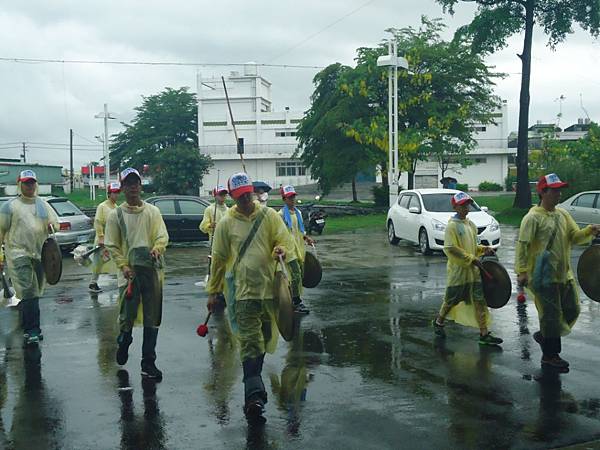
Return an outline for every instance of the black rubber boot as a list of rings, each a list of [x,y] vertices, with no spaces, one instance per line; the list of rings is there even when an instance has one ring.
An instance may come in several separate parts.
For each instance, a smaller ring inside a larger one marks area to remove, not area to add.
[[[33,298],[31,299],[23,299],[20,304],[22,317],[22,324],[24,332],[24,346],[36,346],[43,338],[41,334],[40,321],[39,298]]]
[[[299,297],[294,297],[292,302],[293,310],[295,313],[300,314],[308,314],[311,312],[310,311],[303,302],[301,298]]]
[[[124,332],[123,330],[117,338],[118,348],[116,354],[116,360],[117,364],[122,365],[126,364],[128,360],[128,349],[132,341],[132,331]]]
[[[156,354],[155,350],[157,341],[158,328],[150,327],[144,327],[143,338],[142,352],[141,373],[144,377],[158,380],[162,380],[162,372],[155,366]]]
[[[244,376],[243,381],[244,383],[245,401],[244,411],[247,421],[252,424],[267,422],[263,416],[264,410],[264,406],[267,402],[267,393],[261,375],[262,367],[264,359],[264,354],[256,358],[248,359],[242,362]]]

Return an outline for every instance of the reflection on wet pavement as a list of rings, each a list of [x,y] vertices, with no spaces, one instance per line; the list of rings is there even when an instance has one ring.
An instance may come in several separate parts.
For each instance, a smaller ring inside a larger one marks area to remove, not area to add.
[[[445,258],[439,254],[424,258],[406,243],[390,247],[383,231],[320,237],[317,251],[325,272],[319,288],[307,290],[304,298],[312,313],[303,319],[295,337],[289,344],[281,340],[276,354],[266,358],[263,374],[269,393],[265,427],[247,428],[242,412],[243,390],[237,345],[224,315],[212,318],[207,338],[196,337],[195,329],[205,316],[206,294],[195,284],[205,278],[207,245],[170,247],[167,256],[164,313],[157,349],[158,363],[166,378],[158,385],[140,377],[141,332],[135,329],[128,364],[120,369],[114,361],[117,293],[114,278],[102,277],[99,284],[106,289],[94,297],[87,294],[87,270],[65,259],[62,283],[49,288],[41,304],[45,340],[37,354],[22,350],[17,311],[2,308],[0,316],[0,448],[146,449],[247,448],[375,449],[390,448],[549,448],[600,438],[600,396],[596,390],[600,358],[598,332],[600,306],[582,296],[582,313],[572,334],[564,339],[564,353],[572,364],[568,375],[540,370],[541,351],[531,336],[537,329],[537,312],[531,300],[519,305],[514,298],[504,308],[493,311],[493,331],[505,340],[502,350],[477,346],[477,331],[448,324],[446,341],[435,340],[430,325],[445,291]],[[505,228],[499,257],[512,276],[516,229]],[[574,265],[581,250],[574,251]]]

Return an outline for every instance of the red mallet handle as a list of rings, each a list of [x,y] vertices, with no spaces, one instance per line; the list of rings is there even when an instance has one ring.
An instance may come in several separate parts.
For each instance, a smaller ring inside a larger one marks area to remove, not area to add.
[[[208,328],[207,324],[209,321],[212,314],[212,312],[209,312],[204,323],[199,325],[196,330],[197,334],[201,337],[205,337],[208,333]]]
[[[125,296],[126,299],[131,299],[133,295],[133,280],[129,280]]]
[[[494,278],[490,273],[483,268],[481,268],[481,270],[485,277],[489,280],[493,280]]]
[[[519,303],[523,303],[526,301],[526,297],[523,286],[519,286],[518,289],[518,293],[517,300]]]

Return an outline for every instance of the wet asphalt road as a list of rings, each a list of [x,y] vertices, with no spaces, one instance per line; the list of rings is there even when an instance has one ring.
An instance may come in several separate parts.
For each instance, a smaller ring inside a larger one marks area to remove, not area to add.
[[[38,351],[22,350],[16,310],[0,309],[0,449],[173,449],[304,448],[318,449],[455,448],[550,448],[587,441],[600,438],[600,396],[597,380],[600,369],[599,305],[582,296],[582,313],[572,334],[563,340],[563,354],[571,363],[571,372],[559,375],[539,370],[540,351],[531,334],[537,330],[537,314],[532,301],[518,307],[514,297],[504,309],[493,311],[493,330],[506,341],[502,349],[478,348],[476,330],[449,324],[446,343],[434,341],[430,323],[439,307],[445,286],[445,260],[442,256],[422,257],[408,245],[390,246],[384,231],[330,236],[319,238],[319,255],[325,270],[320,287],[307,291],[305,299],[313,312],[303,320],[298,338],[290,344],[281,340],[276,354],[267,356],[263,376],[269,395],[266,417],[269,423],[262,429],[248,429],[242,414],[243,393],[241,370],[234,343],[220,321],[211,319],[211,339],[196,337],[195,328],[204,317],[206,296],[194,283],[204,278],[206,246],[169,248],[163,322],[159,335],[157,364],[166,377],[161,384],[143,383],[140,376],[141,330],[136,330],[128,364],[120,371],[114,360],[116,329],[116,281],[102,277],[100,284],[110,289],[93,298],[87,293],[88,271],[66,258],[62,282],[48,289],[41,305],[44,340]],[[503,229],[504,246],[498,254],[512,274],[516,229]]]

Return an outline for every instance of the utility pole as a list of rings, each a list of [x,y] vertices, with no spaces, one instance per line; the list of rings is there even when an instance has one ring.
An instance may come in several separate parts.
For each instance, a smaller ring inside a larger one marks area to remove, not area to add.
[[[73,193],[74,187],[74,179],[73,154],[73,131],[74,130],[70,129],[70,192]]]
[[[24,163],[26,163],[26,143],[24,142],[22,142],[22,153],[21,157],[22,157]]]
[[[99,113],[94,116],[96,118],[102,118],[104,122],[104,133],[103,150],[103,154],[105,166],[105,187],[108,187],[110,180],[110,169],[109,146],[108,123],[108,119],[117,119],[108,112],[108,106],[105,102],[103,112]]]

